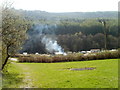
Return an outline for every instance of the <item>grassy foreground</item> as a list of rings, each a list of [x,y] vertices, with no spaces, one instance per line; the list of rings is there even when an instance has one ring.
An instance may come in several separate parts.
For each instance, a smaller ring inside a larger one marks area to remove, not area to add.
[[[8,71],[9,73],[10,74],[5,74],[3,78],[3,87],[16,88],[21,88],[25,87],[32,88],[118,88],[118,60],[116,59],[107,59],[105,60],[99,60],[89,61],[71,62],[53,63],[12,63]],[[88,70],[74,71],[70,70],[69,68],[84,68],[87,67],[94,67],[96,68],[92,70]]]

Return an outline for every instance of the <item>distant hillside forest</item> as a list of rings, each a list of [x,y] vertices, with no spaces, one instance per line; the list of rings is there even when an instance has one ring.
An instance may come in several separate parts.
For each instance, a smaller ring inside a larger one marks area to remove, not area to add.
[[[118,45],[118,40],[120,40],[120,36],[118,34],[118,13],[114,11],[104,12],[80,12],[62,13],[52,13],[41,11],[30,11],[18,10],[26,17],[24,18],[28,21],[31,28],[28,31],[27,29],[28,38],[25,42],[23,46],[23,49],[19,52],[21,53],[25,52],[30,53],[37,53],[35,52],[42,53],[47,53],[47,49],[46,51],[45,46],[42,42],[42,37],[45,36],[50,38],[51,39],[56,40],[59,45],[65,50],[63,51],[69,51],[76,52],[85,50],[96,49],[104,49],[105,39],[105,30],[107,35],[106,41],[107,39],[107,49],[113,49],[120,48],[120,45]],[[104,24],[100,22],[100,20],[104,20],[106,24],[106,26],[102,25]]]

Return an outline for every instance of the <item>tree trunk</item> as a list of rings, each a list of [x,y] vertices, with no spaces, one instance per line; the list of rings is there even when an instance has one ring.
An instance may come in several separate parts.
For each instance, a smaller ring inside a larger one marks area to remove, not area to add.
[[[7,63],[8,59],[10,56],[11,55],[7,55],[7,56],[4,63],[2,65],[2,71]]]
[[[8,59],[10,56],[8,52],[8,50],[11,44],[9,45],[8,45],[6,49],[6,53],[7,57],[5,59],[4,63],[2,65],[2,71],[7,63]]]

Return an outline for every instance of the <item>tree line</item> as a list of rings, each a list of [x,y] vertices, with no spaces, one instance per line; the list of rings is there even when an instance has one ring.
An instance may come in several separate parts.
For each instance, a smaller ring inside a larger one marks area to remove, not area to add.
[[[45,47],[41,42],[41,38],[40,33],[42,30],[42,34],[45,35],[51,35],[51,38],[53,35],[55,39],[56,37],[58,42],[59,43],[61,47],[62,46],[65,51],[70,51],[75,52],[85,50],[96,49],[105,49],[105,41],[107,40],[107,45],[107,49],[115,49],[120,47],[118,44],[118,38],[120,38],[120,37],[118,37],[118,25],[117,19],[104,19],[106,22],[106,28],[99,21],[99,19],[79,19],[78,20],[74,19],[63,19],[65,20],[60,20],[60,22],[58,23],[53,24],[40,23],[31,25],[33,26],[27,32],[27,33],[29,37],[23,46],[23,49],[19,52],[24,53],[22,52],[34,53],[38,52],[39,53],[47,53],[46,49],[45,51]],[[107,29],[106,33],[107,35],[107,39],[106,38],[105,35],[104,30]]]

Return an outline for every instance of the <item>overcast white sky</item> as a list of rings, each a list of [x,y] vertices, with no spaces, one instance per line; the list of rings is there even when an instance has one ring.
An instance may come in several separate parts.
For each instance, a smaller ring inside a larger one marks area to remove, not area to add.
[[[14,2],[13,6],[17,9],[32,10],[39,10],[51,12],[85,12],[100,11],[117,11],[118,9],[118,1],[120,0],[8,0]]]

